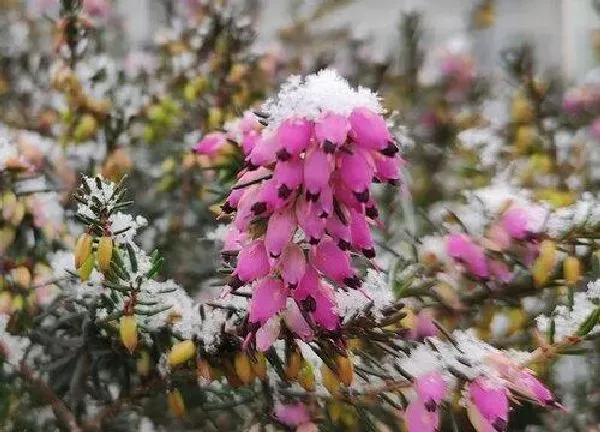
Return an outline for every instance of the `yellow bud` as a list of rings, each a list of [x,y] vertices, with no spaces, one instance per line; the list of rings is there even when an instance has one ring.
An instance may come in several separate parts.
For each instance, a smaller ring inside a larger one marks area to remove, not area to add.
[[[87,257],[84,262],[81,266],[79,270],[79,275],[82,281],[83,282],[87,281],[89,278],[94,268],[95,261],[94,254],[90,253]]]
[[[137,329],[137,324],[136,317],[132,315],[121,316],[120,321],[119,330],[121,341],[131,354],[136,348],[138,340]]]
[[[335,374],[324,362],[321,367],[322,382],[324,387],[328,390],[331,395],[337,397],[340,393],[341,383],[336,374]]]
[[[185,340],[176,344],[172,347],[168,357],[168,362],[170,366],[176,366],[186,362],[194,357],[196,353],[196,347],[193,341],[189,340]]]
[[[98,263],[99,267],[102,272],[106,272],[109,270],[113,252],[113,242],[112,237],[108,236],[102,236],[99,241],[97,253],[98,257]]]
[[[15,238],[15,231],[13,227],[6,226],[0,229],[0,253],[4,253],[13,242]]]
[[[12,309],[12,297],[10,293],[5,291],[6,292],[0,292],[0,313],[9,313]]]
[[[177,417],[182,417],[185,413],[185,406],[183,398],[181,394],[178,389],[174,389],[167,393],[167,403],[169,412],[172,416]]]
[[[514,121],[521,122],[525,123],[531,121],[533,117],[533,109],[530,103],[525,97],[521,95],[517,95],[517,97],[513,100],[511,108],[511,114]]]
[[[84,114],[81,118],[75,129],[73,133],[73,138],[77,141],[84,141],[90,139],[96,131],[97,127],[97,122],[94,116],[90,114]]]
[[[197,96],[197,92],[195,87],[191,81],[190,83],[186,84],[183,91],[184,97],[188,102],[192,102],[196,100]]]
[[[137,367],[137,371],[139,375],[144,377],[148,375],[150,371],[150,357],[147,351],[142,351],[139,358],[138,357],[136,365]]]
[[[19,266],[11,270],[11,275],[17,284],[24,288],[28,288],[31,282],[31,274],[28,268],[23,266]]]
[[[83,233],[77,239],[74,251],[75,263],[75,268],[78,269],[80,268],[90,254],[92,250],[93,239],[88,233]]]
[[[304,362],[303,366],[299,373],[298,382],[306,391],[311,392],[315,391],[315,377],[312,365],[308,362]]]
[[[547,266],[544,265],[544,261],[540,255],[534,263],[532,270],[532,274],[534,283],[534,285],[538,287],[542,287],[548,280],[550,276],[550,272]]]
[[[222,112],[219,108],[213,107],[208,110],[207,126],[209,130],[220,128],[222,120],[223,116]]]
[[[567,284],[571,285],[576,284],[579,280],[581,276],[581,264],[578,258],[574,256],[569,256],[564,259],[563,264],[563,277]]]
[[[18,226],[21,222],[25,214],[25,206],[23,202],[20,201],[16,203],[15,209],[11,219],[10,218],[11,223],[15,226]]]
[[[240,380],[243,384],[247,385],[251,383],[254,377],[252,368],[249,356],[245,352],[241,352],[236,355],[234,361],[234,365],[236,373]]]
[[[522,153],[526,152],[530,147],[533,143],[536,137],[536,127],[529,125],[523,125],[518,128],[515,135],[515,144],[518,150]]]
[[[149,119],[154,122],[162,123],[166,121],[167,117],[167,115],[165,111],[161,106],[157,105],[153,105],[148,109],[148,113],[147,114]]]
[[[290,355],[287,362],[285,372],[286,377],[291,380],[296,380],[303,363],[302,358],[299,352],[293,351]]]
[[[556,259],[556,246],[554,242],[550,240],[544,240],[540,246],[540,252],[539,256],[548,272],[551,272],[554,266]]]
[[[347,386],[351,386],[353,379],[353,363],[349,357],[341,356],[336,357],[336,364],[338,368],[338,375],[341,382]]]
[[[17,203],[17,198],[13,191],[6,191],[2,196],[2,198],[0,202],[1,206],[2,214],[2,218],[6,220],[10,220],[14,214]]]
[[[12,303],[12,308],[13,312],[17,312],[22,310],[24,305],[24,301],[23,297],[24,296],[18,295],[14,297]]]
[[[143,137],[144,141],[148,142],[152,142],[156,138],[156,134],[153,127],[149,125],[148,125],[144,127],[143,133]]]
[[[265,380],[267,373],[267,364],[265,356],[261,352],[256,352],[255,359],[251,363],[252,370],[255,376],[261,380]]]

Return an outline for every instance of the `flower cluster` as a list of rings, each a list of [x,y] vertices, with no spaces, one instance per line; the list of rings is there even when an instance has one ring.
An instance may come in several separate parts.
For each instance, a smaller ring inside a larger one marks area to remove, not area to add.
[[[264,116],[269,124],[259,136],[252,127],[243,137],[242,144],[246,157],[246,166],[223,206],[224,213],[236,212],[229,236],[235,238],[234,250],[238,252],[236,264],[229,285],[235,290],[245,285],[252,285],[252,298],[250,304],[248,341],[255,341],[260,350],[266,350],[279,335],[279,328],[272,323],[281,314],[289,329],[306,341],[313,337],[312,321],[324,330],[332,332],[339,328],[339,323],[334,296],[335,289],[358,289],[362,282],[351,262],[352,255],[358,253],[372,260],[375,256],[375,247],[370,225],[378,223],[378,211],[369,189],[373,181],[395,183],[399,181],[401,160],[374,95],[363,90],[355,91],[332,71],[324,71],[303,81],[293,80],[284,87],[277,100],[266,103]],[[212,136],[201,141],[200,150],[214,141]],[[338,94],[322,93],[315,90],[328,88],[336,90]]]

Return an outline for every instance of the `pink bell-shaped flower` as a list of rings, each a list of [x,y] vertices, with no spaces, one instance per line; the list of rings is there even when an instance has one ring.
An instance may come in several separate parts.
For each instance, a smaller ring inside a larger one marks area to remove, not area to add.
[[[382,116],[366,108],[360,107],[354,109],[350,115],[351,133],[358,145],[366,149],[382,150],[386,147],[391,138],[388,128]]]

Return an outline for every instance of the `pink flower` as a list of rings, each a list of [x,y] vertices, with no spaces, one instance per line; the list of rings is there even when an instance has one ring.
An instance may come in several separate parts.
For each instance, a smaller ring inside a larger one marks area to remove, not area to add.
[[[381,115],[373,112],[366,108],[355,108],[350,115],[350,122],[353,136],[358,145],[366,149],[380,150],[386,148],[391,137],[384,119]]]
[[[405,412],[404,418],[406,427],[409,432],[434,432],[439,430],[440,420],[439,412],[431,411],[427,410],[421,399],[417,399],[410,402]]]
[[[416,317],[415,324],[414,328],[411,329],[410,334],[410,338],[414,340],[421,340],[427,337],[437,336],[438,330],[433,321],[433,315],[431,311],[427,309],[422,309]]]
[[[512,207],[506,211],[502,217],[502,226],[511,237],[517,239],[522,239],[526,237],[527,233],[527,213],[525,209],[516,207]]]
[[[340,114],[328,113],[315,123],[315,135],[318,142],[322,145],[323,149],[326,153],[333,153],[338,146],[344,144],[346,141],[348,133],[350,130],[350,124],[348,119]]]
[[[343,251],[330,239],[326,239],[313,248],[310,253],[310,259],[315,268],[329,278],[339,283],[355,287],[355,282],[354,273],[348,255]]]
[[[297,404],[291,405],[284,405],[280,403],[276,404],[275,409],[275,417],[284,424],[291,427],[296,427],[302,424],[310,422],[310,416],[306,407],[303,403],[299,402]]]
[[[489,270],[483,248],[477,245],[466,234],[451,234],[447,240],[447,246],[448,254],[455,259],[461,262],[466,266],[467,270],[477,277],[486,279],[489,275]]]
[[[237,265],[230,284],[233,288],[237,288],[243,285],[247,282],[256,280],[265,276],[270,272],[270,266],[267,251],[263,241],[261,240],[257,240],[239,251]]]
[[[225,134],[221,132],[216,132],[205,135],[197,144],[195,144],[192,149],[197,153],[202,154],[209,156],[215,156],[222,147],[227,143],[227,139]]]
[[[265,244],[271,257],[279,257],[284,248],[291,239],[297,227],[297,221],[294,212],[289,208],[273,213],[269,220],[265,237]]]
[[[277,157],[280,161],[284,161],[293,156],[297,156],[307,148],[309,144],[312,132],[312,124],[308,121],[301,119],[288,119],[281,124],[278,129],[276,135],[278,146]]]
[[[284,250],[279,260],[279,267],[281,276],[286,283],[291,287],[296,287],[304,275],[306,267],[306,261],[304,252],[298,244],[293,243],[289,243]],[[265,257],[266,255],[266,249],[265,251]]]
[[[375,249],[369,225],[364,215],[353,209],[350,209],[350,226],[352,241],[352,245],[359,250],[368,258],[375,258]]]
[[[281,281],[270,276],[258,282],[253,291],[249,309],[249,318],[250,322],[257,322],[264,323],[270,318],[284,309],[286,302],[287,290]]]
[[[483,377],[478,377],[468,385],[468,390],[467,413],[475,429],[479,432],[507,431],[509,404],[506,388]]]
[[[437,372],[431,372],[417,377],[415,381],[415,388],[418,398],[421,400],[428,411],[436,411],[442,401],[448,394],[448,385],[441,375]]]
[[[315,201],[319,196],[322,189],[328,185],[330,175],[333,169],[333,166],[327,154],[319,147],[315,147],[307,153],[304,163],[304,167],[305,191],[307,200]]]

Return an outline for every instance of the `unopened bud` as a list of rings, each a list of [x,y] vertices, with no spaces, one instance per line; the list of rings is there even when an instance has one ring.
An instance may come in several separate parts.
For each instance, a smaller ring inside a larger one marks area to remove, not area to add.
[[[94,268],[95,261],[94,254],[90,253],[87,257],[84,262],[81,266],[79,270],[79,275],[80,277],[82,282],[84,282],[88,280]]]
[[[112,237],[108,236],[104,236],[100,238],[97,252],[98,256],[98,263],[100,270],[104,273],[109,270],[113,252],[113,242]]]
[[[572,285],[576,284],[579,280],[581,276],[581,264],[578,258],[574,256],[569,256],[564,259],[563,264],[563,277],[567,284]]]
[[[349,357],[341,356],[336,357],[336,364],[338,368],[338,375],[340,380],[344,385],[349,386],[352,384],[353,378],[353,363]]]
[[[178,389],[174,389],[167,393],[167,403],[169,412],[172,416],[177,417],[182,417],[185,413],[185,404],[182,396]]]
[[[23,202],[20,201],[16,203],[14,212],[11,219],[10,220],[13,226],[18,226],[21,222],[22,221],[25,214],[25,206]]]
[[[308,362],[305,361],[303,366],[299,373],[298,378],[298,382],[307,392],[311,392],[315,391],[315,377],[312,365]]]
[[[339,396],[340,393],[341,383],[337,375],[324,363],[323,363],[321,367],[321,373],[323,386],[325,387],[332,396]]]
[[[7,191],[2,194],[0,205],[1,203],[2,217],[3,219],[8,220],[12,219],[16,208],[17,202],[17,198],[13,191]]]
[[[88,233],[83,233],[77,239],[74,251],[75,264],[75,268],[78,269],[82,266],[86,259],[90,254],[92,250],[92,245],[93,239]]]
[[[253,380],[254,376],[250,360],[248,354],[241,352],[236,355],[234,361],[234,365],[236,373],[242,383],[246,385],[250,384]]]
[[[149,374],[150,370],[150,357],[147,351],[142,351],[139,358],[138,359],[136,364],[137,368],[137,371],[140,376],[145,377]]]
[[[534,285],[538,287],[542,287],[548,280],[550,276],[550,271],[546,267],[543,260],[539,257],[534,263],[532,270],[532,274]]]
[[[196,347],[193,341],[189,340],[185,340],[187,341],[180,342],[176,344],[172,347],[168,357],[168,362],[170,366],[176,366],[186,362],[194,357],[196,353]]]
[[[285,372],[286,377],[291,380],[296,380],[302,366],[302,357],[298,351],[293,351],[290,355],[287,362]]]
[[[132,315],[121,316],[120,321],[119,330],[121,341],[125,347],[129,350],[130,353],[134,351],[137,345],[138,340],[137,329],[137,324],[136,317]]]
[[[549,273],[553,269],[556,259],[556,246],[554,242],[550,240],[544,240],[540,246],[540,253],[539,257],[543,262],[543,264]]]
[[[11,275],[15,282],[20,286],[24,288],[28,288],[31,282],[31,274],[28,268],[23,266],[19,266],[11,270]]]
[[[267,363],[264,354],[257,352],[255,356],[255,360],[251,362],[252,370],[255,376],[261,380],[265,380],[267,375]]]

